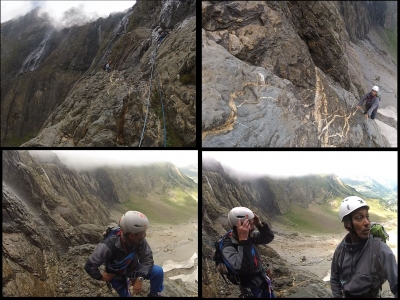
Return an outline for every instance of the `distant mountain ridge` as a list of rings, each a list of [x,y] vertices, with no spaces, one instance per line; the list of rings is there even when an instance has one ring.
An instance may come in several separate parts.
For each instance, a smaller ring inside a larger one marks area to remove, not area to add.
[[[301,207],[306,208],[312,203],[329,206],[335,205],[334,200],[338,198],[344,198],[351,195],[364,197],[352,187],[341,181],[339,177],[333,174],[315,175],[310,175],[299,177],[275,178],[268,176],[241,177],[239,181],[240,174],[236,173],[232,173],[230,169],[223,166],[217,161],[213,159],[204,159],[202,167],[203,212],[206,218],[212,223],[221,216],[225,215],[231,207],[238,206],[256,207],[259,210],[263,217],[268,219],[275,215],[283,214],[288,212],[291,204],[295,204]]]
[[[194,181],[196,183],[198,183],[198,170],[197,166],[191,165],[190,166],[184,167],[180,167],[179,170]]]
[[[398,200],[397,183],[387,181],[382,184],[376,180],[370,177],[366,176],[354,176],[350,177],[345,177],[341,178],[341,180],[358,191],[359,192],[364,195],[371,198],[375,198],[384,200],[388,204],[385,206],[393,206],[393,205],[397,206]]]

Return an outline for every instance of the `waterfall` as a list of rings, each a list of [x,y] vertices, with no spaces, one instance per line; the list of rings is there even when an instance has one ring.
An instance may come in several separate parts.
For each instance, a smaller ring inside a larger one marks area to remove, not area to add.
[[[39,64],[45,53],[46,53],[50,46],[49,42],[53,32],[53,30],[47,34],[36,49],[30,53],[23,63],[20,72],[32,71],[36,70],[39,65]]]
[[[47,174],[43,168],[41,166],[41,168],[44,173],[44,174],[48,181],[51,186],[51,182]]]
[[[203,174],[205,177],[212,192],[214,193],[210,183],[206,175],[204,174]]]
[[[124,35],[126,32],[126,28],[129,22],[129,16],[133,13],[133,9],[126,14],[125,15],[118,24],[114,30],[114,36],[119,35]]]

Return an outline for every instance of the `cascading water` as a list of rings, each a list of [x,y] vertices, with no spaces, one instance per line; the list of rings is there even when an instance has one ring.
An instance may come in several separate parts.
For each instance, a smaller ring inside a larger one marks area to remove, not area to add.
[[[214,193],[210,183],[207,176],[204,174],[203,174],[205,177],[212,192]]]
[[[40,62],[44,55],[47,51],[49,49],[50,45],[49,41],[50,41],[53,31],[53,30],[47,34],[36,49],[30,53],[23,63],[20,72],[32,71],[36,70],[39,65]]]
[[[98,68],[101,63],[103,64],[106,62],[106,58],[111,52],[111,48],[114,43],[116,38],[125,34],[126,33],[126,29],[129,22],[129,16],[133,13],[134,9],[130,9],[123,17],[121,20],[114,29],[112,38],[111,38],[106,47],[104,53],[102,57],[97,63],[97,65],[92,72],[92,75],[96,72]],[[99,42],[100,40],[100,28],[99,30]]]
[[[129,22],[129,16],[133,13],[133,9],[129,11],[128,12],[121,20],[116,27],[114,31],[114,36],[119,35],[124,35],[126,32],[126,28]]]

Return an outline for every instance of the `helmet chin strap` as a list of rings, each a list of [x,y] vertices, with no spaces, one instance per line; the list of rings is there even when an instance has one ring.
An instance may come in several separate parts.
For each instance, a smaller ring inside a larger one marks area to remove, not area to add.
[[[350,233],[354,234],[357,238],[361,239],[357,234],[354,228],[354,226],[352,220],[350,219],[351,226]]]
[[[125,243],[129,246],[130,246],[134,245],[128,240],[130,239],[128,239],[126,234],[123,234],[123,239]]]

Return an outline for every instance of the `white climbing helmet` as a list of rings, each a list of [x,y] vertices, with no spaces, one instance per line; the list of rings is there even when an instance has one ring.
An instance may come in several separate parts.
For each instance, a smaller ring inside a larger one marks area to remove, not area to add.
[[[149,222],[147,218],[143,213],[136,211],[127,211],[121,218],[119,223],[122,230],[124,234],[131,233],[136,233],[141,232],[147,230],[149,226]]]
[[[247,214],[249,220],[250,220],[254,218],[254,216],[253,212],[249,209],[245,207],[236,207],[232,209],[231,210],[228,215],[228,222],[230,227],[232,227],[235,225],[237,225],[239,219],[243,220],[241,221],[245,220]]]
[[[342,223],[344,217],[349,214],[361,207],[367,207],[369,210],[369,207],[365,201],[359,197],[357,196],[349,196],[344,199],[341,204],[339,210],[339,218]]]
[[[379,87],[377,86],[373,86],[372,90],[376,90],[374,91],[379,92]]]

